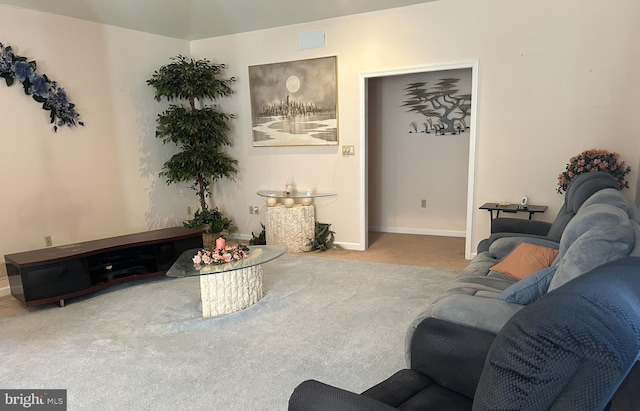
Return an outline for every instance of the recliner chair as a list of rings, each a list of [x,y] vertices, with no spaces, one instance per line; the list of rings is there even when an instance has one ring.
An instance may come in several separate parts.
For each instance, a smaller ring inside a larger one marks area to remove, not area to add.
[[[488,250],[491,243],[499,238],[510,236],[524,236],[541,238],[559,243],[562,234],[566,226],[575,215],[583,203],[596,192],[608,188],[617,188],[616,181],[612,175],[604,172],[589,172],[578,176],[568,185],[564,201],[553,223],[515,218],[494,218],[491,223],[491,236],[479,243],[477,249],[479,253]]]
[[[640,394],[637,388],[640,381],[640,368],[636,362],[640,355],[640,257],[628,257],[601,266],[546,294],[514,315],[496,337],[488,332],[432,318],[425,318],[411,338],[411,367],[398,372],[388,379],[359,395],[312,380],[305,381],[294,390],[289,402],[289,411],[419,411],[517,410],[600,411],[609,407],[613,410],[633,410],[640,402]]]

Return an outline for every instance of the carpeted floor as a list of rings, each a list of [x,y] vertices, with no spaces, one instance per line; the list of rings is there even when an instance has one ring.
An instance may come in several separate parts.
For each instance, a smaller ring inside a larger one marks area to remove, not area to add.
[[[358,392],[382,380],[404,366],[404,336],[410,321],[448,286],[457,271],[326,258],[306,254],[285,256],[264,265],[265,297],[255,305],[241,312],[218,318],[201,319],[198,278],[175,279],[163,278],[126,284],[73,300],[64,308],[48,305],[0,319],[0,357],[3,363],[0,386],[4,388],[63,388],[68,390],[69,410],[219,410],[223,411],[284,410],[293,388],[305,379],[312,378]]]
[[[469,261],[465,259],[465,238],[457,237],[430,236],[424,235],[392,233],[370,232],[368,249],[364,251],[360,251],[340,249],[333,249],[322,252],[316,252],[312,254],[322,257],[405,265],[435,267],[461,270],[468,265]]]
[[[369,232],[369,248],[364,251],[359,251],[340,249],[333,249],[322,252],[315,252],[308,254],[319,257],[334,258],[350,260],[417,266],[433,267],[459,270],[467,266],[468,262],[464,257],[465,238],[391,233]],[[9,296],[0,297],[0,318],[9,316],[26,311],[13,297]]]

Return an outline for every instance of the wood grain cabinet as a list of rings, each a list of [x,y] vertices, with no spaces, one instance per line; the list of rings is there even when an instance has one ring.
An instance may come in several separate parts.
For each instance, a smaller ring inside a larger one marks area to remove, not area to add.
[[[5,255],[5,262],[12,295],[26,307],[55,302],[62,306],[67,299],[96,291],[120,283],[163,275],[183,252],[189,249],[203,247],[201,231],[180,227],[174,227],[133,234]]]

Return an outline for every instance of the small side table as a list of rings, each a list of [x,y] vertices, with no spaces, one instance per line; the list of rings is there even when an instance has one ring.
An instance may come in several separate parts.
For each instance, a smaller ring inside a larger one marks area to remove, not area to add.
[[[267,220],[265,228],[266,236],[266,241],[268,245],[278,244],[287,246],[289,252],[300,252],[309,250],[309,240],[315,236],[315,208],[313,203],[316,198],[334,196],[336,194],[328,193],[297,192],[293,194],[274,190],[272,191],[258,191],[258,195],[266,198],[267,208]]]
[[[547,210],[547,206],[536,205],[532,205],[522,206],[518,204],[512,204],[502,205],[499,203],[485,203],[478,209],[488,210],[490,213],[490,220],[500,217],[500,212],[511,213],[517,213],[524,212],[529,213],[529,219],[532,219],[533,214],[538,213],[543,213]],[[494,218],[493,214],[494,210],[496,213]]]

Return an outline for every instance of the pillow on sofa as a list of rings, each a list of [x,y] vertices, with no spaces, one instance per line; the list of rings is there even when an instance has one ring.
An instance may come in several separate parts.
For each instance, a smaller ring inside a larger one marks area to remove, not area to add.
[[[502,301],[524,305],[527,305],[532,303],[547,292],[550,283],[557,269],[557,266],[551,266],[540,270],[515,283],[503,291],[497,298]]]
[[[520,280],[539,270],[551,266],[558,254],[558,250],[523,242],[516,247],[511,253],[500,262],[492,267],[491,270],[500,272]]]

